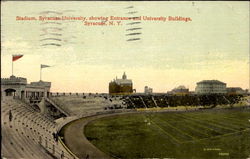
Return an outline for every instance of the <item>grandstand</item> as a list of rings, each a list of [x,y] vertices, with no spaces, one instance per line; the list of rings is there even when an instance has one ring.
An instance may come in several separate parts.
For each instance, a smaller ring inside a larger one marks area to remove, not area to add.
[[[94,113],[117,108],[123,109],[121,108],[126,108],[126,104],[125,106],[123,102],[119,97],[112,97],[97,95],[80,95],[80,93],[78,94],[65,95],[52,96],[50,99],[53,101],[63,109],[68,112],[71,114],[69,115],[76,115],[81,116]]]
[[[184,106],[192,106],[199,107],[199,106],[206,107],[213,107],[222,105],[229,106],[234,106],[232,105],[239,104],[245,105],[249,104],[246,101],[247,97],[242,95],[221,95],[217,94],[209,95],[189,95],[181,96],[161,94],[159,95],[140,95],[137,94],[129,96],[125,96],[124,95],[123,100],[126,104],[128,109],[143,108],[158,108]]]
[[[57,133],[57,131],[63,123],[57,123],[50,117],[37,112],[37,110],[28,105],[24,103],[20,100],[8,98],[1,101],[1,106],[2,141],[2,152],[1,154],[2,158],[19,158],[40,159],[45,158],[43,159],[64,158],[66,159],[77,158],[69,153],[68,152],[60,141],[60,139],[57,141],[54,139],[52,133]],[[10,118],[10,113],[13,118]]]

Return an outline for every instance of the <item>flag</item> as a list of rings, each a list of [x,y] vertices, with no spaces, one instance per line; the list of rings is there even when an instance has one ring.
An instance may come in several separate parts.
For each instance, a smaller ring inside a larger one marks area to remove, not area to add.
[[[15,61],[24,56],[22,55],[12,55],[12,61]]]
[[[46,65],[41,64],[41,68],[51,67],[52,66]]]

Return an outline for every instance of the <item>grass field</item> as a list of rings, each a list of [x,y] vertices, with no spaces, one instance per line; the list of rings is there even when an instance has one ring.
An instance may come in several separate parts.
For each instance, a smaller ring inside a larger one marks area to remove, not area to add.
[[[250,110],[218,110],[210,111],[209,111],[169,113],[150,113],[122,115],[110,117],[102,118],[92,122],[87,125],[84,132],[87,138],[98,148],[109,155],[121,158],[170,158],[193,159],[234,158],[241,159],[250,157]]]

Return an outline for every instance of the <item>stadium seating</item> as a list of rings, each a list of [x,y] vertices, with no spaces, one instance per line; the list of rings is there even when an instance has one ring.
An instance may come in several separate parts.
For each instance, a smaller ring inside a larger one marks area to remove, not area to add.
[[[63,158],[67,159],[76,158],[68,153],[64,146],[60,142],[56,142],[53,137],[52,133],[57,131],[58,127],[63,125],[54,122],[53,119],[41,114],[35,109],[24,103],[19,100],[10,99],[6,100],[2,100],[1,103],[2,107],[1,111],[2,125],[2,157],[9,158],[16,158],[41,159]],[[13,117],[11,121],[9,121],[9,113],[10,109]]]
[[[123,97],[123,100],[126,104],[128,109],[141,108],[145,108],[162,107],[166,107],[187,106],[211,106],[211,109],[212,108],[218,105],[232,105],[238,103],[242,101],[243,97],[242,95],[228,95],[212,94],[210,95],[187,95],[183,96],[169,95],[157,95],[153,96],[147,95],[134,95]]]
[[[90,114],[111,109],[121,109],[126,107],[126,105],[124,105],[122,100],[119,99],[121,98],[111,97],[105,97],[94,95],[88,96],[84,96],[84,99],[82,95],[76,96],[70,95],[72,96],[55,96],[51,98],[49,98],[63,109],[68,112],[72,116],[86,116],[89,114]]]

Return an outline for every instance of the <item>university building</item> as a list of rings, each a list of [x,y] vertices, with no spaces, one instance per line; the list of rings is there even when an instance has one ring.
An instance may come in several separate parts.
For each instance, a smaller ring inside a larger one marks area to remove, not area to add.
[[[195,93],[200,94],[223,94],[227,93],[226,87],[226,83],[216,80],[204,80],[196,83],[198,84],[197,85],[195,89]]]
[[[118,78],[115,79],[109,83],[109,94],[114,95],[124,95],[133,93],[133,84],[131,79],[127,79],[127,77],[124,71],[124,75],[123,73],[122,79],[118,79]]]
[[[177,95],[188,95],[189,93],[189,89],[182,85],[181,85],[176,88],[172,89],[172,92],[171,90],[170,94]]]

